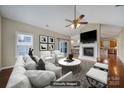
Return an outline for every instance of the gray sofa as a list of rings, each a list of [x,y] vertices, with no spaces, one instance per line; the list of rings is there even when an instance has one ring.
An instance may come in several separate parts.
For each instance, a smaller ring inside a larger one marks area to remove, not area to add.
[[[25,88],[40,87],[47,87],[49,86],[50,88],[50,82],[53,81],[66,81],[71,80],[72,76],[72,72],[71,71],[66,74],[62,76],[62,68],[60,67],[58,67],[53,64],[49,62],[45,62],[45,66],[46,70],[37,70],[33,67],[35,67],[35,63],[33,63],[33,62],[28,56],[28,59],[27,59],[26,58],[22,56],[18,56],[18,57],[15,64],[12,72],[8,81],[6,88]],[[29,67],[28,69],[27,71],[27,67]],[[28,64],[28,61],[30,62]],[[31,60],[31,65],[30,63]],[[26,60],[27,60],[28,60],[27,62]]]

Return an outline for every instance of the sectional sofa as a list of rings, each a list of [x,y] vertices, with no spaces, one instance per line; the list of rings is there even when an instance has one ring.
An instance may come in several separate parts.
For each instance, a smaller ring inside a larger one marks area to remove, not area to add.
[[[45,62],[45,66],[46,70],[36,70],[35,66],[36,66],[35,62],[33,62],[31,58],[28,56],[26,57],[22,56],[18,56],[12,72],[9,79],[6,87],[9,88],[29,88],[36,87],[40,88],[47,87],[51,87],[50,84],[51,81],[67,81],[72,79],[72,73],[71,71],[66,74],[62,76],[62,68],[54,65],[54,64],[51,63],[47,61]]]

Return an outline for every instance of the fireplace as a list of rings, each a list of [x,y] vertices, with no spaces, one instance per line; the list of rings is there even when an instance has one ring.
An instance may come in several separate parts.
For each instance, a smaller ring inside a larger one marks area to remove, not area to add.
[[[84,46],[83,51],[84,56],[89,56],[93,57],[94,55],[94,48],[92,47],[85,47]]]

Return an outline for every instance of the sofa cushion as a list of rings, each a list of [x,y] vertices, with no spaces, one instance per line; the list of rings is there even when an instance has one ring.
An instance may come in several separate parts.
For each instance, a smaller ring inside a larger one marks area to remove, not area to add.
[[[12,73],[14,76],[16,73],[23,74],[27,71],[26,70],[24,67],[20,66],[15,66]]]
[[[32,61],[33,62],[27,62],[25,65],[26,70],[36,70],[37,64],[36,63]]]
[[[44,87],[50,84],[50,82],[56,80],[55,73],[51,71],[35,70],[28,70],[25,74],[27,75],[30,81],[34,88],[35,87]]]
[[[37,64],[37,70],[45,70],[45,64],[41,58]]]
[[[11,76],[8,83],[6,87],[9,88],[31,88],[32,87],[28,78],[26,75],[18,73],[18,75],[16,72],[16,75]]]
[[[54,64],[49,62],[45,62],[45,66],[46,70],[55,72],[57,78],[58,78],[62,76],[62,67],[55,66]]]
[[[31,56],[27,56],[25,64],[25,68],[28,70],[36,70],[37,64],[29,57]]]

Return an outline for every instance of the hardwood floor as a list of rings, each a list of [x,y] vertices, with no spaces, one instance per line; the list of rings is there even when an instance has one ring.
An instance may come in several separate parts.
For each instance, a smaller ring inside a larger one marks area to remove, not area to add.
[[[12,68],[8,69],[0,71],[0,88],[5,88],[9,78],[12,71]]]
[[[108,78],[108,87],[109,87],[112,88],[110,87],[115,88],[113,87],[120,88],[124,88],[124,64],[114,55],[110,54],[108,58],[109,58],[109,65]]]
[[[108,87],[111,88],[124,88],[124,65],[116,56],[116,54],[108,54],[108,58],[102,58],[102,61],[100,62],[105,63],[109,65],[108,70]]]

